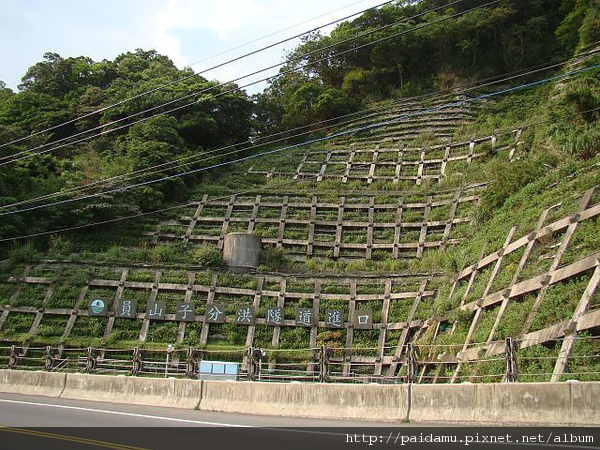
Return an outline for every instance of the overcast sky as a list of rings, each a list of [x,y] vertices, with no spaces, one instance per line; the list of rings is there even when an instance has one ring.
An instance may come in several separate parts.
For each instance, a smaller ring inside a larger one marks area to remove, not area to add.
[[[120,54],[137,49],[154,50],[169,57],[180,68],[191,67],[198,72],[305,31],[382,3],[384,0],[94,0],[0,0],[0,80],[14,91],[29,67],[42,60],[45,52],[59,53],[62,57],[88,56],[95,61],[112,60]],[[299,44],[295,41],[203,74],[205,78],[225,82],[283,61],[284,54]],[[238,81],[240,86],[276,73],[276,70]],[[263,84],[247,88],[248,92],[255,92],[264,88]]]

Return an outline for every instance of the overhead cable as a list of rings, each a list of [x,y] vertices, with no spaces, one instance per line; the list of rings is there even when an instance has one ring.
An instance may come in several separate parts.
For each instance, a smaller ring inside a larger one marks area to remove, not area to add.
[[[135,125],[155,117],[171,113],[191,106],[201,101],[218,97],[233,92],[240,91],[244,88],[297,71],[293,69],[281,72],[274,77],[270,76],[239,86],[234,87],[207,98],[201,98],[183,105],[166,110],[130,123],[113,128],[106,128],[149,112],[151,112],[189,98],[201,95],[220,87],[225,87],[239,81],[299,60],[303,57],[311,56],[333,47],[379,31],[395,24],[413,20],[418,17],[434,12],[442,8],[441,6],[408,18],[375,29],[331,45],[323,49],[316,50],[300,57],[294,58],[288,61],[281,62],[225,82],[221,82],[214,85],[182,96],[159,105],[154,106],[130,115],[54,141],[1,158],[0,161],[8,159],[8,161],[0,162],[0,166],[34,156],[39,155],[82,142]],[[338,56],[426,27],[436,25],[442,22],[459,16],[468,12],[500,2],[502,0],[496,0],[437,20],[380,39],[309,63],[305,67],[311,66]],[[78,137],[99,130],[104,130],[99,133],[76,140],[67,142],[45,150],[34,153],[34,151]],[[459,3],[465,0],[457,0],[451,4]]]
[[[393,2],[393,0],[390,0],[374,6],[319,26],[250,52],[221,63],[215,65],[203,70],[173,81],[161,85],[149,90],[95,110],[64,122],[30,134],[24,137],[0,144],[0,148],[10,145],[18,143],[36,136],[50,132],[65,126],[95,115],[113,108],[127,103],[133,100],[146,96],[170,86],[176,85],[184,81],[209,72],[257,54],[306,35],[310,34],[371,10]],[[43,144],[45,145],[18,153],[10,156],[16,156],[22,153],[31,151],[50,144]],[[229,50],[205,59],[210,59],[221,54],[229,52]],[[0,157],[1,162],[8,157]],[[246,43],[235,48],[240,48],[246,45]],[[264,38],[261,38],[251,42],[255,42]]]

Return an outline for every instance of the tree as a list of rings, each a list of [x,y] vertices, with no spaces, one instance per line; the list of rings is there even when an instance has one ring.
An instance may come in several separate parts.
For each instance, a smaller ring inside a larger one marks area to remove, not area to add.
[[[44,61],[40,62],[29,68],[22,80],[18,89],[47,94],[59,99],[64,99],[66,95],[74,91],[79,92],[88,86],[98,84],[106,84],[110,76],[102,65],[97,65],[91,58],[80,56],[63,59],[58,53],[49,52],[44,54]]]
[[[178,70],[171,60],[167,56],[161,55],[154,50],[148,50],[136,49],[136,52],[127,52],[116,57],[114,61],[117,77],[131,81],[137,81],[166,76],[176,77]]]
[[[69,112],[64,102],[49,94],[30,91],[26,90],[17,94],[5,96],[0,103],[0,124],[11,125],[22,128],[29,133],[33,133],[39,131],[49,128],[64,122],[69,119]],[[72,130],[68,128],[59,131],[55,131],[55,136],[61,137],[70,133]]]
[[[222,85],[195,75],[191,69],[179,70],[169,58],[154,51],[138,50],[117,56],[114,61],[95,62],[86,57],[64,58],[56,53],[46,53],[43,60],[29,68],[17,94],[0,83],[0,143],[9,143],[25,136],[29,139],[0,148],[1,157],[22,152],[24,159],[10,163],[9,170],[0,169],[0,206],[69,188],[84,188],[80,195],[92,197],[30,212],[16,214],[3,222],[3,233],[15,233],[26,223],[28,232],[108,219],[162,206],[167,201],[180,201],[187,195],[192,182],[199,177],[177,177],[180,172],[202,166],[198,164],[137,174],[133,179],[117,178],[109,183],[95,183],[134,171],[139,171],[248,140],[250,135],[253,103],[236,85]],[[31,149],[43,149],[42,154],[33,157],[25,152]],[[155,183],[155,179],[172,175],[176,177]],[[76,134],[76,138],[67,146],[68,138]],[[53,141],[67,139],[54,147]],[[150,182],[137,188],[131,185]]]

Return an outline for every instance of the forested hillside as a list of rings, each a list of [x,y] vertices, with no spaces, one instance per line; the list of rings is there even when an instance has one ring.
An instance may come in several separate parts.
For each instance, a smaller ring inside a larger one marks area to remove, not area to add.
[[[414,344],[424,349],[419,367],[422,380],[495,379],[505,363],[494,359],[508,338],[519,338],[524,354],[543,361],[522,363],[532,379],[556,379],[569,371],[598,380],[598,286],[600,151],[600,3],[596,0],[424,0],[388,3],[342,23],[327,35],[307,33],[262,93],[252,95],[228,80],[210,81],[153,50],[127,50],[111,62],[48,53],[25,73],[17,93],[0,85],[0,299],[0,340],[12,344],[134,348],[139,343],[210,349],[254,347],[303,350],[319,347],[335,349],[342,374],[406,375]],[[262,237],[262,261],[255,274],[229,273],[221,257],[225,234],[242,231]],[[108,298],[113,314],[95,316],[89,308],[92,298]],[[114,317],[123,297],[136,301],[138,315]],[[231,318],[212,323],[207,317],[212,304],[223,305]],[[150,319],[149,307],[163,301],[167,312],[158,322]],[[248,325],[232,317],[250,306],[257,315]],[[315,364],[307,354],[297,354],[302,371],[311,372]],[[190,321],[181,318],[178,304],[194,304]],[[315,323],[298,323],[298,310],[316,314]],[[555,362],[559,355],[577,357],[570,369]],[[372,313],[368,326],[353,321],[359,312]],[[346,317],[334,326],[327,322],[331,310]],[[269,319],[269,310],[282,314],[280,323]],[[568,335],[585,339],[565,345]],[[273,353],[273,371],[282,355]]]
[[[0,196],[5,211],[24,208],[10,205],[63,191],[56,201],[94,194],[90,199],[3,217],[0,236],[4,238],[97,221],[158,208],[185,198],[204,174],[177,177],[120,192],[113,188],[146,182],[221,162],[220,153],[249,147],[249,140],[302,126],[318,127],[317,123],[370,107],[373,102],[462,88],[511,73],[559,62],[597,42],[597,4],[593,1],[572,0],[518,1],[503,0],[482,8],[479,1],[427,1],[389,4],[340,25],[328,36],[308,34],[303,44],[288,54],[288,63],[262,94],[250,98],[233,84],[209,81],[187,69],[177,69],[165,54],[142,50],[124,53],[113,60],[96,62],[84,56],[64,57],[51,52],[25,73],[17,94],[6,88],[0,91],[0,117],[1,163]],[[136,177],[121,182],[117,177],[136,172]],[[537,73],[519,78],[520,83],[539,77]],[[594,103],[593,97],[571,100]]]
[[[5,206],[65,190],[65,195],[51,196],[49,202],[71,197],[68,190],[76,188],[78,196],[94,195],[123,185],[141,183],[155,179],[148,169],[160,166],[156,171],[163,176],[179,173],[212,150],[212,161],[219,161],[220,155],[213,150],[246,142],[251,133],[252,101],[234,86],[210,82],[187,69],[178,70],[168,58],[153,51],[136,50],[119,56],[113,61],[95,62],[85,57],[64,57],[51,53],[44,55],[44,60],[27,70],[18,94],[3,88],[0,109],[2,166],[0,196]],[[108,192],[74,204],[58,205],[51,211],[30,212],[3,218],[2,237],[88,223],[127,214],[154,209],[184,198],[193,184],[200,181],[202,177],[178,177],[124,192]],[[119,176],[135,173],[135,180],[120,181]],[[177,169],[172,169],[176,161],[184,163]],[[101,187],[94,184],[102,180]]]

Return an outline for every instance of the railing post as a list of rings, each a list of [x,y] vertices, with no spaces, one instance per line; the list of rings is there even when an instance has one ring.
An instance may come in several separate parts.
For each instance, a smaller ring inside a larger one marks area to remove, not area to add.
[[[249,361],[248,379],[252,381],[260,380],[261,374],[262,364],[262,360],[265,355],[265,353],[262,349],[258,348],[248,347],[248,363]]]
[[[518,370],[517,357],[518,345],[517,341],[510,337],[505,339],[505,355],[506,361],[505,382],[516,382],[518,379]]]
[[[418,350],[415,344],[409,343],[407,346],[407,383],[412,384],[416,382],[418,370]]]
[[[253,357],[252,358],[253,352],[253,347],[248,347],[247,352],[247,359],[248,363],[247,378],[249,381],[253,381],[254,377],[255,367],[254,368],[255,364]]]
[[[324,374],[325,354],[325,347],[322,345],[319,350],[319,374],[318,381],[320,382],[324,382]]]
[[[12,345],[10,349],[10,353],[8,363],[8,369],[15,369],[17,366],[18,362],[18,358],[17,354],[16,347],[15,345]]]
[[[319,382],[327,382],[330,378],[330,359],[333,355],[332,350],[324,346],[321,346],[320,353],[320,363],[319,378]]]
[[[186,376],[191,379],[197,378],[197,371],[198,361],[197,359],[198,353],[193,347],[189,347],[187,352],[186,363]]]
[[[91,373],[96,367],[97,362],[94,354],[94,350],[91,346],[86,349],[86,357],[85,372],[87,373]]]
[[[138,376],[142,369],[142,366],[141,351],[139,347],[135,347],[133,350],[132,365],[132,375],[134,376]]]
[[[174,347],[172,344],[168,344],[166,351],[166,359],[165,366],[164,377],[166,378],[168,377],[169,361],[171,355],[174,351]]]
[[[53,365],[54,365],[53,350],[51,346],[46,346],[45,351],[45,355],[44,370],[47,371],[52,371]]]

